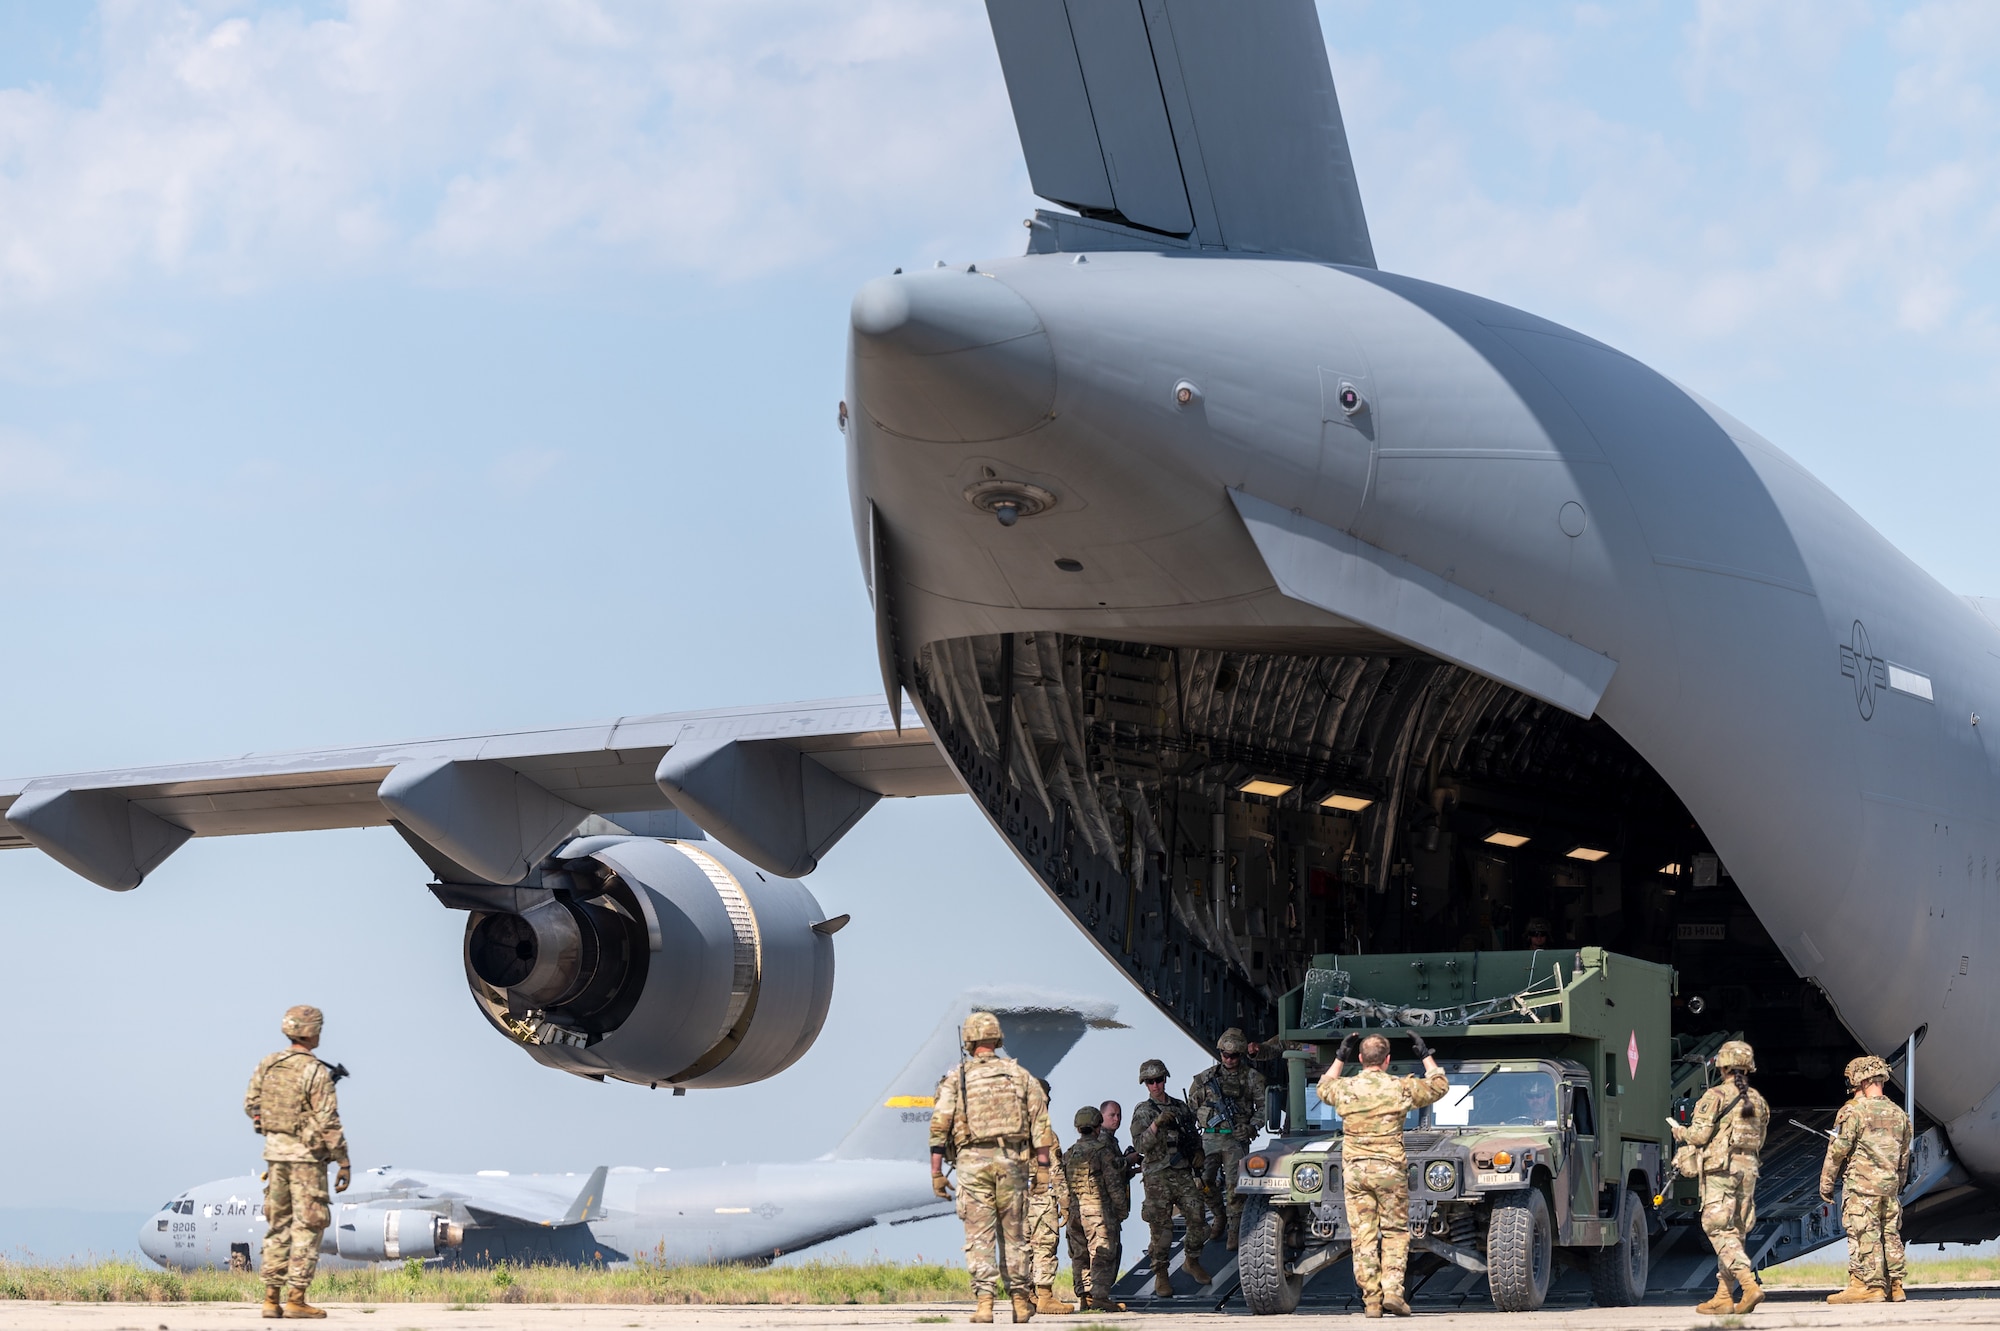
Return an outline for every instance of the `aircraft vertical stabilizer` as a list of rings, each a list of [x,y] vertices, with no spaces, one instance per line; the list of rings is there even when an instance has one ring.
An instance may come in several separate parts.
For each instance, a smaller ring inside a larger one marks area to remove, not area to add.
[[[829,1156],[833,1159],[917,1160],[926,1157],[930,1116],[939,1079],[958,1062],[961,1024],[972,1011],[991,1011],[1000,1019],[1006,1040],[1003,1051],[1038,1077],[1046,1078],[1089,1029],[1119,1029],[1124,1025],[1116,1020],[1117,1005],[1108,1001],[1023,989],[972,989],[955,998],[931,1035]]]
[[[1161,247],[1283,254],[1366,267],[1376,264],[1318,17],[1311,0],[1260,0],[1255,4],[1220,5],[1208,0],[988,0],[989,14],[1034,191],[1107,228],[1045,213],[1036,247],[1059,249]]]

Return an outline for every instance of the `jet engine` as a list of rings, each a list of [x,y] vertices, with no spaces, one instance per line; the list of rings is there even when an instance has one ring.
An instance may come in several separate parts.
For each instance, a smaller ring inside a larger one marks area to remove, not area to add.
[[[341,1258],[374,1261],[434,1257],[444,1249],[461,1246],[465,1231],[446,1216],[428,1210],[378,1209],[356,1204],[341,1204],[335,1228],[336,1251]]]
[[[835,974],[831,934],[845,920],[827,921],[814,897],[798,882],[765,874],[718,844],[626,836],[590,836],[568,843],[541,867],[538,884],[513,887],[438,885],[433,889],[446,904],[470,910],[463,946],[468,983],[487,1019],[544,1064],[584,1076],[679,1088],[742,1085],[774,1075],[798,1059],[814,1042],[826,1016]]]

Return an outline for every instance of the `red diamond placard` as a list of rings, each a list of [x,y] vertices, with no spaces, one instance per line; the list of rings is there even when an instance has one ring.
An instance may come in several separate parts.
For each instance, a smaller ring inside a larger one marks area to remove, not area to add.
[[[1636,1037],[1636,1031],[1632,1031],[1628,1045],[1627,1058],[1630,1075],[1635,1078],[1639,1062],[1639,1049]]]

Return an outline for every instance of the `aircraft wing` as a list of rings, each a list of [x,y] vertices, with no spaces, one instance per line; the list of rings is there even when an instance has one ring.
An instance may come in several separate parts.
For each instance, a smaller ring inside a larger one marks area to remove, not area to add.
[[[241,757],[185,764],[0,781],[0,848],[38,847],[78,874],[109,889],[131,889],[190,837],[397,824],[446,880],[511,883],[596,814],[640,835],[688,834],[679,814],[765,868],[790,877],[811,870],[820,855],[881,797],[959,793],[962,789],[912,708],[895,717],[881,699],[863,698],[628,717],[598,724]]]

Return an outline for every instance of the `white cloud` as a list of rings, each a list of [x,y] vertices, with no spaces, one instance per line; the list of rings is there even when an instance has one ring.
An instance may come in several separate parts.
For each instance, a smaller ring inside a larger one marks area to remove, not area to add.
[[[898,219],[1009,212],[1018,199],[1012,123],[981,7],[938,0],[864,0],[838,7],[797,0],[735,0],[719,5],[668,6],[592,1],[352,0],[333,18],[312,21],[289,9],[109,4],[100,12],[102,83],[84,102],[42,87],[0,89],[0,296],[17,301],[73,297],[159,276],[223,290],[293,278],[384,271],[462,281],[546,278],[596,261],[747,276],[810,261]]]

